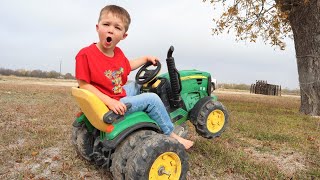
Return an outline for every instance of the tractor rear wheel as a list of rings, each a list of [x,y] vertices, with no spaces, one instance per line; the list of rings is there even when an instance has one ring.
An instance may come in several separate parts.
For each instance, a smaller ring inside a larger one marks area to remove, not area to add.
[[[145,139],[157,133],[151,130],[141,130],[130,135],[116,147],[115,151],[112,155],[111,157],[112,161],[112,166],[111,164],[110,171],[112,172],[113,178],[115,180],[124,180],[125,178],[125,169],[128,158],[132,155],[133,149],[143,143]]]
[[[90,156],[91,153],[92,155],[94,142],[95,139],[92,133],[88,132],[88,130],[84,123],[81,126],[77,127],[73,126],[72,135],[71,140],[72,138],[72,143],[74,146],[78,154],[79,155],[85,159],[89,161],[92,161],[92,159]]]
[[[210,139],[215,137],[219,137],[221,134],[225,129],[228,123],[228,121],[229,115],[227,110],[221,103],[217,101],[213,101],[210,96],[199,100],[192,110],[190,115],[192,123],[193,123],[195,127],[198,134],[206,138]]]
[[[138,180],[159,179],[172,179],[176,180],[181,179],[186,179],[188,168],[188,159],[187,154],[182,144],[170,137],[166,135],[162,134],[157,134],[144,141],[144,143],[134,149],[133,155],[129,158],[126,167],[126,179]]]

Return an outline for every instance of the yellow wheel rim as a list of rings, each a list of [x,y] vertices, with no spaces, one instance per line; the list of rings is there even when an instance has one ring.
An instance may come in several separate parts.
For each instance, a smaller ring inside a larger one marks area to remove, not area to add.
[[[216,133],[220,131],[223,127],[225,123],[225,116],[223,112],[221,110],[217,109],[213,111],[209,114],[209,115],[207,119],[207,129],[212,133]]]
[[[176,153],[172,152],[166,152],[162,154],[155,160],[150,169],[149,176],[149,180],[176,180],[180,178],[181,172],[181,167],[182,167],[180,158],[179,157]]]

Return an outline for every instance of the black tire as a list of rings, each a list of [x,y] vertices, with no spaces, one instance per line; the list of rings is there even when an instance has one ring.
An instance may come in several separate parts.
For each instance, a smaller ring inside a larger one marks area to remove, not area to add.
[[[78,127],[73,127],[72,134],[72,143],[74,146],[78,155],[89,161],[90,161],[94,160],[88,155],[92,154],[93,150],[94,140],[95,139],[93,135],[89,132],[88,132],[87,128],[83,122],[82,126]]]
[[[111,157],[112,161],[112,164],[110,168],[114,180],[124,180],[125,178],[125,169],[128,158],[130,157],[135,147],[140,145],[145,139],[153,135],[157,134],[156,132],[149,130],[141,130],[130,135],[116,147],[115,151],[112,155]]]
[[[172,179],[178,179],[185,180],[187,175],[188,167],[188,157],[183,145],[176,140],[166,135],[162,134],[157,134],[144,141],[142,145],[135,148],[132,156],[128,159],[126,167],[126,179],[135,180],[140,180],[157,179],[164,176],[169,177],[166,173],[170,174]],[[155,177],[149,177],[149,174]]]
[[[221,134],[225,129],[227,127],[229,115],[227,110],[221,103],[217,101],[213,101],[211,97],[210,96],[206,97],[205,97],[198,101],[194,107],[191,111],[190,116],[191,121],[195,127],[198,134],[202,136],[203,137],[210,139],[215,137],[219,137]]]

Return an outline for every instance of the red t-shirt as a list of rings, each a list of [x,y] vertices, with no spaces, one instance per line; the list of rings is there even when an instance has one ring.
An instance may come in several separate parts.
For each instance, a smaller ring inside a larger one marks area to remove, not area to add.
[[[116,47],[114,50],[114,57],[107,57],[97,48],[95,43],[91,45],[80,50],[76,57],[76,79],[82,80],[92,85],[102,92],[110,97],[118,100],[126,96],[126,92],[122,87],[127,81],[127,77],[131,70],[130,64],[128,60],[123,53],[120,48]]]

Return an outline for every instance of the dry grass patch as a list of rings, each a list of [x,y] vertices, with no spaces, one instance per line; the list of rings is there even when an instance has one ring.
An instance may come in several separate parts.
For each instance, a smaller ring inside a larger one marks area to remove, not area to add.
[[[26,85],[8,83],[4,85],[0,84],[0,108],[1,126],[3,130],[0,135],[0,179],[79,179],[84,178],[101,179],[105,178],[109,179],[109,176],[84,161],[77,156],[70,142],[71,128],[75,113],[79,110],[75,104],[71,96],[69,87]]]
[[[230,114],[230,122],[226,132],[219,138],[208,140],[201,137],[196,134],[192,125],[190,123],[190,138],[195,140],[195,145],[189,152],[189,166],[188,179],[289,179],[315,179],[320,178],[320,130],[319,126],[320,120],[299,114],[299,98],[287,97],[273,97],[260,95],[240,94],[228,94],[218,93],[219,100],[228,108]],[[74,114],[79,110],[71,96],[70,87],[41,85],[36,85],[0,82],[0,126],[2,130],[0,134],[0,179],[111,179],[110,174],[105,172],[77,156],[70,142],[71,128],[74,118]]]

